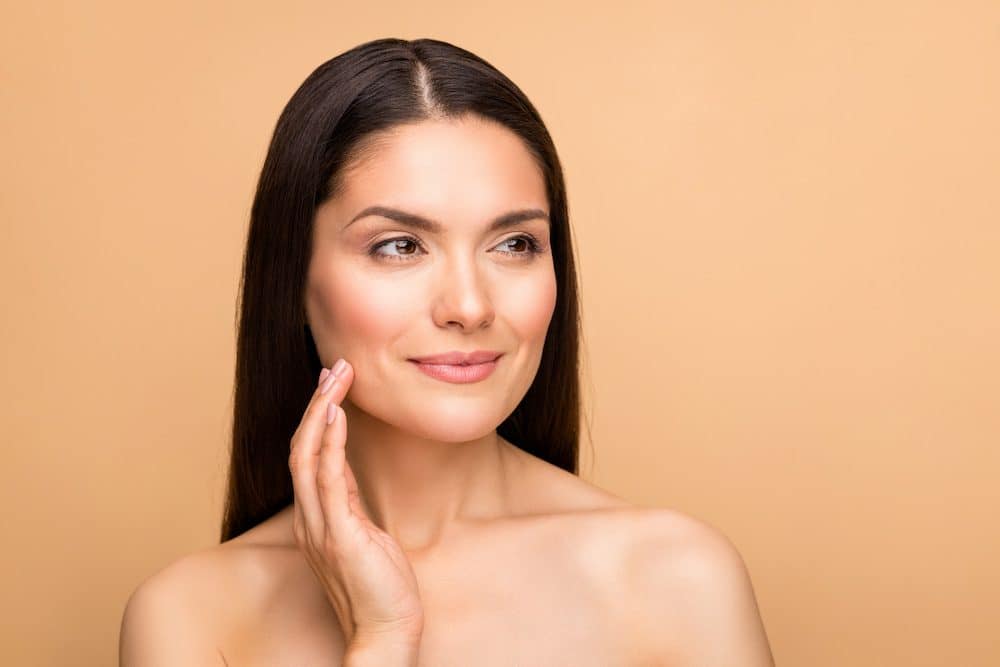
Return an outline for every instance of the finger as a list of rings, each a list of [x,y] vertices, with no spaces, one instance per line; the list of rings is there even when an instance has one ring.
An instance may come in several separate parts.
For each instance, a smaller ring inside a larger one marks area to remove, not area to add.
[[[309,539],[315,543],[322,537],[324,524],[323,511],[319,505],[316,487],[316,478],[321,434],[326,425],[325,414],[327,405],[334,399],[342,400],[353,378],[353,368],[348,363],[342,372],[336,378],[331,374],[316,388],[299,426],[293,436],[289,460],[295,497],[295,503],[301,514],[302,525]]]
[[[316,460],[315,448],[309,438],[305,436],[307,424],[315,418],[316,406],[324,378],[328,373],[321,373],[321,378],[305,411],[302,419],[291,439],[289,463],[294,493],[295,520],[299,523],[300,534],[296,536],[297,541],[305,540],[309,544],[322,529],[322,511],[317,502],[314,484]]]
[[[327,524],[327,529],[336,541],[349,538],[352,533],[346,532],[352,530],[350,523],[352,519],[349,503],[348,485],[345,472],[346,461],[345,448],[347,430],[345,413],[339,405],[331,404],[335,419],[323,432],[316,480],[320,506]]]
[[[353,365],[345,361],[345,367],[336,377],[331,373],[317,388],[305,410],[304,416],[296,432],[305,441],[314,443],[318,452],[319,440],[326,426],[327,406],[331,401],[339,405],[344,399],[354,379]]]

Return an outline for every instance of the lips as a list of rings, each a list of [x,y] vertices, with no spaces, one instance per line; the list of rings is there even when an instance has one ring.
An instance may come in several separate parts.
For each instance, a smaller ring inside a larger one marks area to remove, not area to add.
[[[472,352],[467,353],[459,351],[450,351],[445,353],[421,357],[412,358],[409,360],[424,364],[447,365],[463,366],[486,363],[494,361],[503,353],[497,351],[483,350],[477,350]]]
[[[490,376],[497,366],[496,361],[503,353],[487,350],[477,350],[472,352],[451,351],[445,353],[408,359],[421,371],[428,376],[447,382],[463,384],[479,382]]]

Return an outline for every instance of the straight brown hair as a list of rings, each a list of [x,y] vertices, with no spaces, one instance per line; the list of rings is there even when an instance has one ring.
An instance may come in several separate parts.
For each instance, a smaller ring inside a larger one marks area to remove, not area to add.
[[[343,169],[372,147],[372,137],[399,124],[474,114],[501,124],[520,136],[544,175],[550,212],[550,238],[558,295],[536,377],[518,406],[497,428],[498,434],[518,447],[573,474],[578,474],[580,405],[579,364],[580,322],[577,283],[564,180],[555,146],[538,112],[516,85],[488,62],[471,52],[440,40],[383,38],[363,43],[318,66],[299,86],[279,116],[262,168],[253,202],[239,288],[237,336],[231,450],[220,542],[236,537],[293,502],[293,487],[288,462],[291,438],[312,395],[322,365],[305,317],[304,299],[315,209],[339,190]]]

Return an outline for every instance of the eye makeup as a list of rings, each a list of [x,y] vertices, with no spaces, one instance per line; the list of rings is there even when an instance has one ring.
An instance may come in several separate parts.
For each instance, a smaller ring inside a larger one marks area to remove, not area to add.
[[[389,244],[410,243],[423,251],[422,245],[419,240],[411,236],[397,236],[380,241],[374,244],[367,250],[367,254],[378,261],[399,262],[405,262],[419,256],[413,253],[399,254],[386,254],[378,251]],[[527,249],[520,251],[501,250],[500,253],[516,259],[530,261],[538,255],[543,254],[544,250],[539,242],[532,235],[524,233],[507,239],[501,242],[500,246],[516,241],[524,241],[527,245]]]

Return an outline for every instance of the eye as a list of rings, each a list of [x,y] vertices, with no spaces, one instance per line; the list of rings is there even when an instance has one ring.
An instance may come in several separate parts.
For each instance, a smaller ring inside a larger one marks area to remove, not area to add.
[[[405,261],[405,258],[413,254],[412,252],[405,252],[400,255],[388,254],[377,252],[381,247],[392,247],[399,251],[401,245],[406,244],[419,248],[419,242],[411,237],[395,237],[376,244],[369,250],[369,255],[375,256],[378,259],[389,259],[393,261]]]
[[[412,251],[406,252],[398,252],[408,248],[414,248],[422,250],[422,246],[417,239],[407,236],[401,236],[384,240],[374,245],[369,249],[368,254],[380,261],[389,261],[393,262],[408,261],[418,253]],[[521,250],[499,250],[501,254],[516,258],[531,259],[537,255],[542,254],[543,250],[540,245],[532,235],[522,234],[508,239],[498,244],[498,248],[517,242],[524,242],[520,247],[525,248]],[[395,249],[399,254],[378,252],[383,248]]]
[[[407,258],[415,254],[411,252],[405,252],[401,254],[388,254],[377,251],[383,247],[392,247],[399,251],[402,244],[406,244],[419,248],[420,244],[417,240],[411,237],[394,237],[378,243],[373,246],[369,249],[368,254],[379,260],[400,261],[407,261]]]
[[[526,250],[516,251],[500,251],[505,254],[512,255],[520,255],[533,256],[541,253],[541,248],[539,243],[531,235],[523,234],[508,239],[499,244],[502,246],[509,243],[523,241],[526,246]]]

